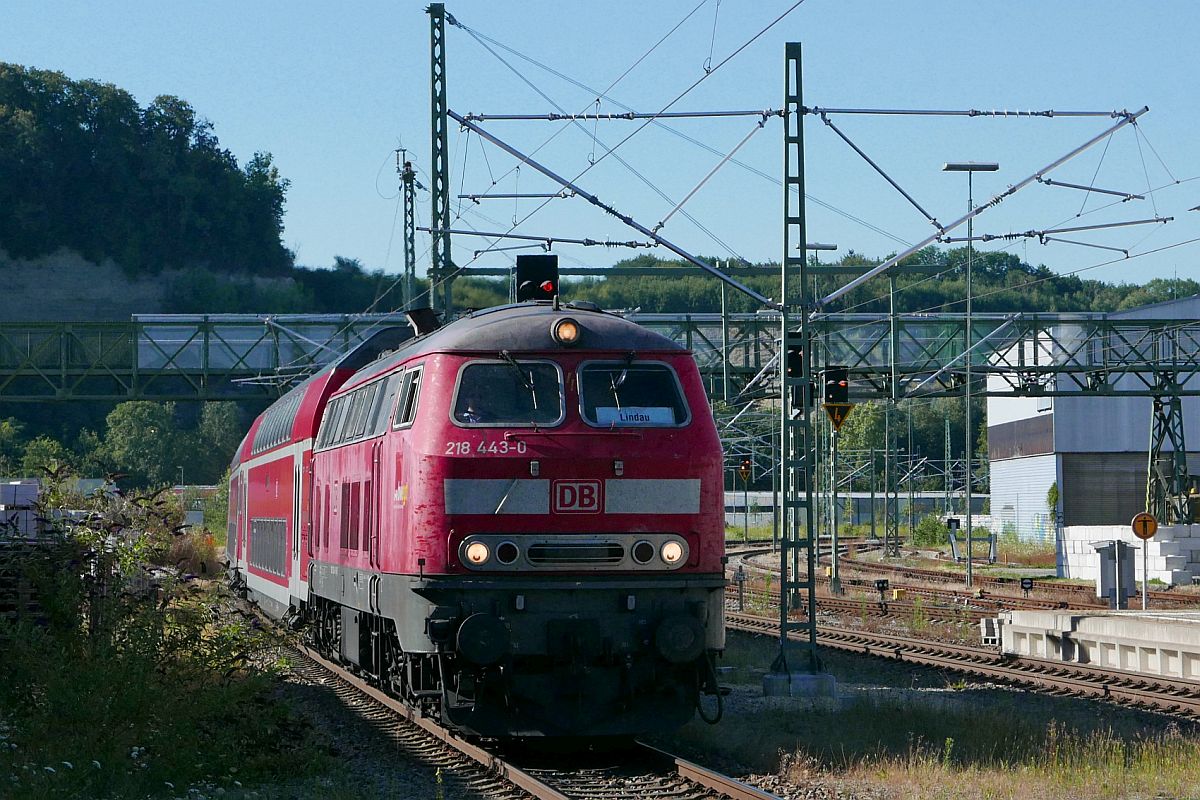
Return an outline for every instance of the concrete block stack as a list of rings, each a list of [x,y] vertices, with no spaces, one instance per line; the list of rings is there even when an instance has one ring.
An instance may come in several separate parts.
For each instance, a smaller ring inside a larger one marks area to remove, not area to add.
[[[1160,527],[1154,537],[1147,541],[1139,540],[1128,525],[1070,526],[1063,529],[1059,544],[1058,561],[1058,574],[1062,577],[1097,580],[1099,576],[1100,558],[1095,549],[1097,543],[1116,540],[1129,543],[1140,549],[1135,555],[1135,574],[1138,581],[1143,580],[1141,548],[1146,548],[1146,570],[1151,581],[1157,580],[1170,586],[1191,584],[1193,576],[1200,576],[1200,526],[1186,525]]]
[[[0,526],[7,528],[6,532],[10,535],[14,532],[22,536],[31,537],[38,533],[38,522],[36,504],[39,492],[39,483],[35,480],[0,481]]]

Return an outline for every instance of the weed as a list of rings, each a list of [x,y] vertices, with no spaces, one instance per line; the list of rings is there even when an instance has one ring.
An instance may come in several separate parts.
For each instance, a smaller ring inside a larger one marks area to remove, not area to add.
[[[186,540],[178,533],[183,516],[176,500],[164,492],[65,499],[51,488],[40,514],[47,521],[44,536],[36,542],[0,542],[1,565],[26,577],[38,601],[37,613],[0,621],[0,715],[6,747],[0,747],[0,776],[13,776],[4,797],[144,797],[175,788],[180,795],[196,783],[262,782],[307,772],[324,764],[323,756],[306,745],[302,730],[284,707],[269,698],[280,665],[274,655],[282,641],[253,620],[238,614],[235,600],[220,583],[196,580],[170,565],[182,556],[211,559],[211,544]],[[68,524],[60,502],[85,511]]]
[[[1023,566],[1050,569],[1054,569],[1057,561],[1056,547],[1053,541],[1029,540],[1021,540],[1014,531],[1006,531],[1000,535],[997,545],[999,561],[1005,564],[1018,564]]]
[[[957,680],[947,693],[945,679],[922,670],[918,681],[908,666],[830,652],[822,654],[843,689],[842,704],[838,709],[801,708],[783,701],[764,701],[753,684],[735,688],[732,710],[715,729],[697,722],[686,726],[677,738],[696,747],[708,747],[761,773],[782,773],[800,787],[815,781],[829,786],[829,795],[962,800],[992,797],[1007,800],[1114,800],[1138,797],[1198,797],[1195,774],[1200,752],[1196,725],[1166,724],[1152,716],[1087,701],[968,686]],[[769,638],[736,635],[729,638],[728,660],[746,667],[767,665],[776,650]],[[871,688],[854,688],[860,682]]]
[[[912,632],[918,634],[924,632],[929,626],[929,619],[924,609],[921,597],[914,597],[909,621]]]

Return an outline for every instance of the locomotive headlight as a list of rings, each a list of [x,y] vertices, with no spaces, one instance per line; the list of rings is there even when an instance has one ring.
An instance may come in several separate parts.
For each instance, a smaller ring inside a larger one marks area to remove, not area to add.
[[[482,542],[472,542],[466,547],[464,552],[467,561],[471,564],[477,566],[484,564],[489,559],[490,551],[487,545]]]
[[[681,543],[677,541],[668,541],[661,546],[660,553],[661,557],[664,562],[670,565],[676,564],[684,557],[684,549]]]
[[[573,318],[565,317],[555,321],[552,326],[552,336],[557,343],[571,347],[579,342],[581,330],[579,325]]]

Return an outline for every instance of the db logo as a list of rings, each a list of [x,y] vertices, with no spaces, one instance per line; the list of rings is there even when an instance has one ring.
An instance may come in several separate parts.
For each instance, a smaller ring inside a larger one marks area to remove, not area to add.
[[[599,481],[591,480],[584,481],[555,481],[553,485],[553,510],[557,513],[598,513],[601,509],[601,490]]]

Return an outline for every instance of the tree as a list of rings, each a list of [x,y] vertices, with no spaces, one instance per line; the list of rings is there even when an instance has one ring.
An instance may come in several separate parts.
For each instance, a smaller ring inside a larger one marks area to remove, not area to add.
[[[26,445],[21,463],[21,469],[23,477],[41,477],[50,472],[58,472],[65,467],[69,468],[71,464],[71,453],[59,442],[46,436],[39,436],[32,440]]]
[[[188,449],[195,453],[189,472],[194,477],[189,481],[195,483],[216,483],[226,470],[235,450],[242,440],[246,428],[241,423],[236,403],[228,402],[212,402],[204,404],[196,431],[191,435],[192,445]]]
[[[176,428],[174,403],[159,403],[147,401],[129,401],[119,405],[107,416],[103,452],[117,470],[128,475],[128,481],[136,485],[152,485],[172,483],[178,478],[179,454],[183,452],[178,446],[181,442]]]
[[[269,153],[256,153],[243,170],[229,151],[221,148],[212,126],[183,99],[164,94],[142,109],[130,94],[110,84],[72,80],[61,73],[0,63],[0,245],[16,257],[38,257],[65,246],[96,262],[110,257],[132,274],[203,265],[268,276],[284,273],[292,266],[293,256],[282,244],[283,212],[288,181],[280,176]]]
[[[76,461],[80,476],[87,478],[101,478],[117,471],[106,453],[103,440],[94,430],[84,428],[80,433],[75,446]]]
[[[0,476],[12,475],[21,461],[25,447],[23,440],[23,434],[24,426],[17,420],[12,418],[0,419]]]

